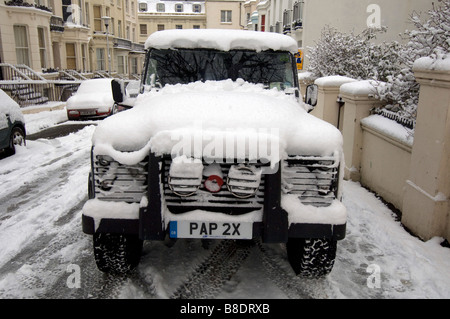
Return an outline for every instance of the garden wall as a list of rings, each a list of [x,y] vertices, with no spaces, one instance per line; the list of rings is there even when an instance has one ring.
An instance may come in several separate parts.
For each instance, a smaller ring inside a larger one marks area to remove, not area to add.
[[[417,80],[421,85],[419,105],[415,129],[409,129],[394,121],[378,115],[372,115],[371,110],[383,104],[375,98],[374,82],[368,81],[355,81],[351,79],[336,76],[317,79],[314,83],[318,85],[318,104],[312,114],[325,120],[339,128],[343,134],[345,159],[344,178],[359,182],[381,196],[402,212],[402,223],[415,234],[425,240],[438,236],[450,239],[450,104],[450,63],[444,63],[438,67],[423,60],[416,63],[414,70]]]

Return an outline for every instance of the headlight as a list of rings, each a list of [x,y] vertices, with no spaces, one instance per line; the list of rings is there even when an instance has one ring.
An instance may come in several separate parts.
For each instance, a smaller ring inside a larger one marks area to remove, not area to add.
[[[248,198],[255,195],[258,190],[261,180],[261,174],[262,170],[253,166],[239,165],[232,165],[228,173],[227,180],[227,186],[229,191],[235,196],[239,198]]]

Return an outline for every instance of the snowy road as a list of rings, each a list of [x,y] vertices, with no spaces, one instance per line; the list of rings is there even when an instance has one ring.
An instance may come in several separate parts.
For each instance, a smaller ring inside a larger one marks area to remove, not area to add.
[[[441,238],[423,242],[407,233],[389,210],[377,198],[354,182],[344,182],[343,201],[348,210],[347,237],[338,243],[337,259],[333,271],[326,279],[308,280],[295,277],[289,266],[283,245],[266,245],[256,241],[247,244],[222,241],[210,242],[207,250],[200,240],[180,240],[174,243],[145,242],[141,263],[130,276],[115,277],[101,273],[96,269],[91,246],[91,237],[81,233],[81,208],[87,198],[87,178],[89,169],[90,139],[96,126],[90,125],[75,133],[54,139],[29,141],[26,147],[20,147],[16,155],[0,160],[0,298],[240,298],[281,298],[450,298],[450,249],[440,246]]]

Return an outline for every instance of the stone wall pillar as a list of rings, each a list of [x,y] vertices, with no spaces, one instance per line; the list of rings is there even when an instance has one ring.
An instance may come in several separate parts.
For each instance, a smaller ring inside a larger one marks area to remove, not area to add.
[[[374,97],[374,86],[368,81],[359,81],[345,84],[340,87],[340,96],[345,103],[342,130],[344,145],[343,144],[345,160],[344,177],[346,180],[360,181],[361,159],[363,143],[363,133],[360,122],[364,118],[370,115],[370,109],[381,106],[382,102]]]
[[[420,94],[411,159],[410,175],[406,183],[402,212],[402,223],[415,234],[425,240],[437,236],[444,237],[450,240],[450,206],[449,202],[450,194],[450,63],[443,63],[445,59],[434,64],[430,58],[423,58],[416,61],[414,68],[416,80],[420,83]]]
[[[326,121],[334,126],[339,127],[339,114],[342,110],[338,102],[339,90],[341,85],[347,83],[352,82],[357,80],[346,77],[340,76],[329,76],[327,77],[323,77],[315,80],[314,84],[318,85],[318,99],[317,104],[311,112],[311,114],[317,117]]]

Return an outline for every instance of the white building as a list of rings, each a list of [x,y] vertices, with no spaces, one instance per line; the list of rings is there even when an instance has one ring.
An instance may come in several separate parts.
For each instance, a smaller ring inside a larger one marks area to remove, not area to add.
[[[377,41],[401,41],[400,33],[412,28],[409,18],[413,12],[426,14],[432,7],[433,2],[439,5],[435,0],[345,0],[259,0],[256,9],[257,13],[251,17],[253,22],[257,15],[258,27],[250,26],[249,29],[282,33],[292,36],[297,42],[299,47],[307,53],[307,48],[315,45],[316,40],[320,39],[321,33],[325,26],[333,27],[342,32],[353,32],[357,34],[369,26],[387,26],[387,32],[378,36]]]
[[[148,36],[154,32],[167,29],[201,29],[206,28],[205,0],[186,1],[176,0],[138,0],[139,42],[144,43]]]

